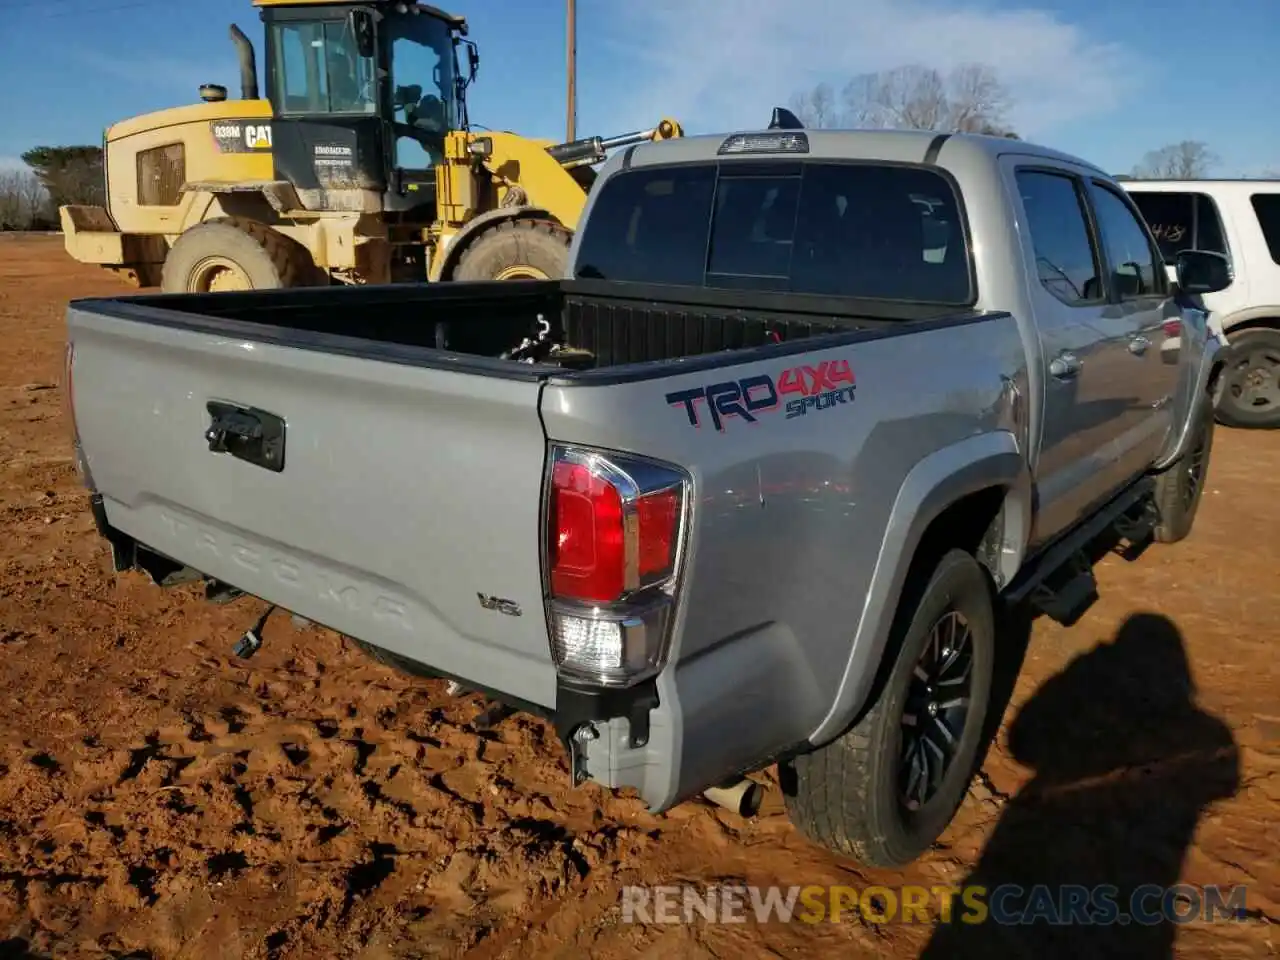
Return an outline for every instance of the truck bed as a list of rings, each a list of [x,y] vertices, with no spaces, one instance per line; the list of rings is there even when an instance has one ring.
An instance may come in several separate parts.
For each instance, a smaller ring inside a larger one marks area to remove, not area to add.
[[[548,442],[565,416],[596,416],[573,428],[638,450],[684,434],[682,413],[662,397],[704,368],[774,359],[804,351],[842,351],[852,344],[875,341],[926,329],[976,345],[984,338],[960,329],[997,315],[949,314],[933,306],[817,302],[785,311],[771,309],[770,295],[680,290],[601,282],[509,282],[134,297],[72,302],[68,314],[74,418],[82,462],[108,536],[270,601],[309,619],[529,705],[554,708],[557,689],[543,604],[541,504]],[[210,433],[227,410],[240,411],[279,436],[279,459],[250,462],[214,448]],[[497,359],[537,326],[539,315],[552,324],[554,336],[595,354],[590,370]],[[628,417],[612,405],[630,397],[638,389],[656,416]],[[518,599],[519,615],[502,616],[483,598]],[[619,416],[653,436],[628,437]]]
[[[539,317],[551,323],[550,337],[590,351],[595,356],[591,369],[688,358],[711,353],[775,346],[818,336],[861,332],[873,336],[976,319],[940,305],[684,288],[611,281],[551,280],[304,288],[210,294],[149,295],[89,300],[98,314],[191,331],[242,336],[247,340],[418,365],[458,367],[516,379],[534,379],[562,369],[557,365],[490,362],[537,331]]]

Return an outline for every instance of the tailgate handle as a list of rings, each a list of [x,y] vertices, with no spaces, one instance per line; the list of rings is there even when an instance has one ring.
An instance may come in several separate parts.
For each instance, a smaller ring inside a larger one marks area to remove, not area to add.
[[[210,401],[206,405],[212,421],[204,433],[210,452],[225,453],[246,462],[276,472],[282,471],[284,466],[285,424],[283,418],[259,409],[222,401]]]

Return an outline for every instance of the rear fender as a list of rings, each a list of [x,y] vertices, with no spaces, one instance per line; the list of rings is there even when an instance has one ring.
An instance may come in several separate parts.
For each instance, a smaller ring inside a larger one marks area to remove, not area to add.
[[[1032,514],[1032,484],[1026,460],[1013,433],[1001,430],[971,437],[926,456],[911,469],[898,491],[882,541],[871,582],[836,697],[826,717],[808,739],[816,746],[839,737],[863,710],[885,654],[891,628],[911,563],[927,527],[948,507],[971,494],[996,486],[1009,490],[997,518],[997,558],[990,571],[998,588],[1010,581],[1021,564],[1031,528]]]
[[[1210,384],[1215,367],[1225,359],[1224,350],[1231,349],[1223,346],[1216,335],[1206,335],[1194,366],[1183,370],[1177,400],[1177,410],[1174,429],[1169,436],[1169,441],[1152,468],[1157,471],[1165,470],[1182,458],[1194,436],[1194,427],[1199,421],[1205,404],[1216,404],[1216,398],[1210,395]],[[1181,343],[1186,344],[1188,340],[1184,322]]]

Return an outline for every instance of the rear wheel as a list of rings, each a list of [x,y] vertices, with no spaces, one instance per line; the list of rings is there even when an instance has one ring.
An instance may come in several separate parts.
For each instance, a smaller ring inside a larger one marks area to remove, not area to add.
[[[570,232],[557,223],[545,220],[520,219],[504,221],[482,232],[464,251],[453,274],[453,280],[465,281],[528,279],[556,279],[563,276],[568,262],[568,250],[572,238]]]
[[[1257,428],[1280,428],[1280,330],[1263,328],[1230,333],[1230,355],[1223,372],[1223,391],[1217,415],[1222,424],[1234,427]]]
[[[179,236],[167,255],[162,269],[161,288],[164,293],[209,293],[238,290],[271,289],[304,285],[311,259],[298,244],[264,224],[240,218],[220,218],[197,225]]]
[[[970,554],[952,549],[920,580],[909,584],[889,643],[897,655],[873,705],[863,718],[839,739],[793,760],[794,780],[787,791],[786,804],[792,823],[812,840],[835,852],[850,855],[867,866],[898,867],[914,860],[930,846],[950,822],[966,793],[984,730],[995,656],[995,616],[986,573]]]

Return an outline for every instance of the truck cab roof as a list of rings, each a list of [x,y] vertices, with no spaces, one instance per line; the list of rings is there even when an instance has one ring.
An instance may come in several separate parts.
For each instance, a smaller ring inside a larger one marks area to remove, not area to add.
[[[642,144],[614,155],[601,170],[602,177],[633,166],[744,158],[758,161],[773,157],[894,161],[908,163],[933,162],[946,150],[946,166],[954,168],[973,162],[986,165],[999,155],[1016,154],[1063,162],[1090,169],[1109,179],[1111,175],[1079,157],[1029,142],[1002,137],[962,133],[941,133],[934,131],[858,129],[755,129],[726,134],[689,135],[675,140]],[[770,140],[802,137],[806,147],[785,152],[759,149],[728,154],[719,152],[724,144],[735,137]]]

